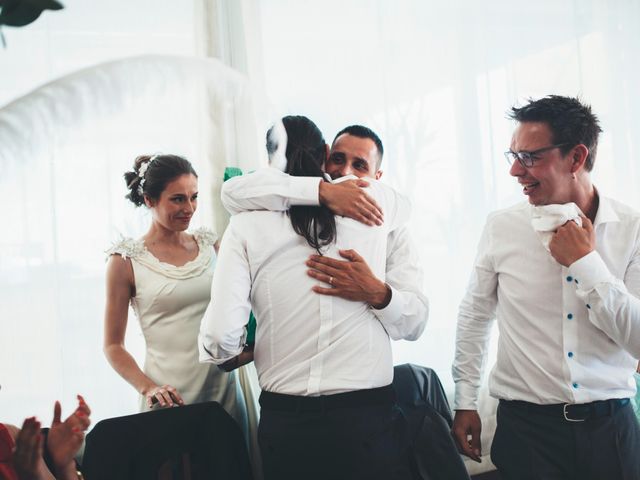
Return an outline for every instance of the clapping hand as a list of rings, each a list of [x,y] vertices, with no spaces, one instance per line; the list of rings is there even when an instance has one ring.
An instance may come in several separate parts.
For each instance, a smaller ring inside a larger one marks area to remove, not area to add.
[[[20,431],[17,436],[15,450],[13,454],[13,464],[18,476],[22,480],[41,480],[54,478],[48,471],[42,458],[43,444],[42,436],[40,432],[40,422],[34,417],[30,417],[25,420]]]
[[[61,421],[61,407],[60,402],[56,401],[54,407],[54,417],[47,438],[47,449],[54,464],[56,470],[55,474],[61,477],[72,471],[74,475],[70,478],[75,478],[75,462],[74,457],[82,445],[84,438],[84,432],[89,428],[91,410],[81,395],[77,395],[78,405],[76,409],[65,421]]]

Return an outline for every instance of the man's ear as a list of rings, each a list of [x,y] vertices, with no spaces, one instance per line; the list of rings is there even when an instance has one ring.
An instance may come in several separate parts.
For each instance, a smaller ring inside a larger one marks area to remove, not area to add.
[[[375,174],[375,179],[378,180],[379,180],[383,173],[383,171],[381,170],[377,170]]]
[[[588,148],[584,144],[580,144],[575,146],[570,154],[571,156],[571,173],[575,173],[582,169],[584,165],[589,154]]]

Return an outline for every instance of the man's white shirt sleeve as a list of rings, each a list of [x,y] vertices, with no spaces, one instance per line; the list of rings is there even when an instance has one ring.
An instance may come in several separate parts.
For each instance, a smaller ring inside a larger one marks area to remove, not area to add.
[[[636,255],[628,266],[624,282],[613,275],[597,251],[593,251],[570,265],[569,271],[577,281],[577,294],[589,307],[589,320],[612,339],[636,358],[640,358],[640,300],[630,292],[625,284],[632,288],[640,286],[640,255]],[[639,294],[637,289],[635,295]]]
[[[233,218],[222,239],[211,289],[211,300],[202,320],[198,339],[199,357],[200,363],[208,363],[221,364],[240,354],[243,350],[246,336],[246,326],[248,322],[251,309],[250,299],[251,285],[250,270],[244,243],[234,232]]]
[[[407,227],[400,227],[389,234],[388,238],[385,280],[392,292],[390,303],[386,307],[379,309],[372,308],[372,310],[389,335],[394,340],[404,339],[409,340],[415,340],[419,338],[425,328],[429,313],[429,301],[422,291],[423,279],[423,272],[416,249],[411,240]]]
[[[317,177],[294,177],[274,168],[266,167],[246,175],[234,177],[224,182],[221,191],[222,202],[227,211],[233,215],[241,212],[257,210],[286,211],[293,205],[319,206],[319,186],[321,179]]]
[[[468,287],[459,309],[457,328],[455,357],[452,369],[452,374],[455,384],[455,391],[454,410],[478,410],[478,393],[481,384],[483,367],[486,359],[487,351],[491,330],[495,317],[497,302],[497,286],[498,276],[488,253],[490,244],[490,222],[487,222],[482,234]]]

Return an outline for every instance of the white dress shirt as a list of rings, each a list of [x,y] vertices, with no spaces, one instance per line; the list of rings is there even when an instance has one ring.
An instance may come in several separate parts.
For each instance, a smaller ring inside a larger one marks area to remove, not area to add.
[[[492,396],[502,399],[527,401],[539,404],[568,403],[585,403],[597,400],[632,397],[636,390],[633,375],[640,353],[640,282],[640,215],[625,205],[601,196],[595,221],[596,249],[567,268],[560,265],[550,255],[532,226],[532,207],[525,202],[491,214],[483,231],[469,286],[460,307],[453,374],[456,385],[454,409],[477,409],[477,399],[490,331],[494,317],[498,319],[499,333],[497,361],[491,373],[489,386]]]
[[[391,231],[388,238],[385,274],[377,277],[387,282],[392,294],[390,303],[382,309],[371,308],[393,340],[403,339],[414,340],[418,338],[424,329],[429,315],[429,303],[422,291],[423,275],[420,258],[409,234],[408,227],[404,226]],[[285,211],[294,205],[319,205],[319,188],[320,180],[316,177],[302,177],[290,176],[274,168],[262,168],[248,175],[233,177],[223,184],[221,195],[224,206],[233,215],[241,212],[257,210]],[[387,213],[383,208],[386,222]]]
[[[268,391],[295,395],[312,396],[380,387],[392,383],[393,368],[389,336],[383,325],[367,304],[314,293],[310,288],[321,283],[307,275],[306,259],[316,252],[303,237],[295,233],[286,212],[256,211],[236,215],[232,218],[221,244],[212,286],[212,299],[203,319],[199,337],[200,361],[221,364],[242,352],[246,324],[252,307],[257,320],[257,326],[254,358],[261,388]],[[350,219],[336,217],[337,239],[322,252],[331,258],[342,259],[337,250],[353,248],[364,258],[376,276],[384,278],[388,232],[408,221],[409,209],[408,200],[379,182],[371,181],[369,192],[385,210],[385,224],[379,227],[369,227]],[[402,330],[401,325],[395,326],[398,334],[409,337],[419,335],[420,331]]]

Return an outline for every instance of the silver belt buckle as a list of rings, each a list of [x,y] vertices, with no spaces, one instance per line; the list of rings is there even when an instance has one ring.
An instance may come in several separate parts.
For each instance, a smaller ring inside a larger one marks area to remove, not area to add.
[[[587,419],[574,419],[569,417],[567,413],[567,408],[572,404],[565,403],[563,406],[563,411],[564,419],[569,422],[583,422]]]

